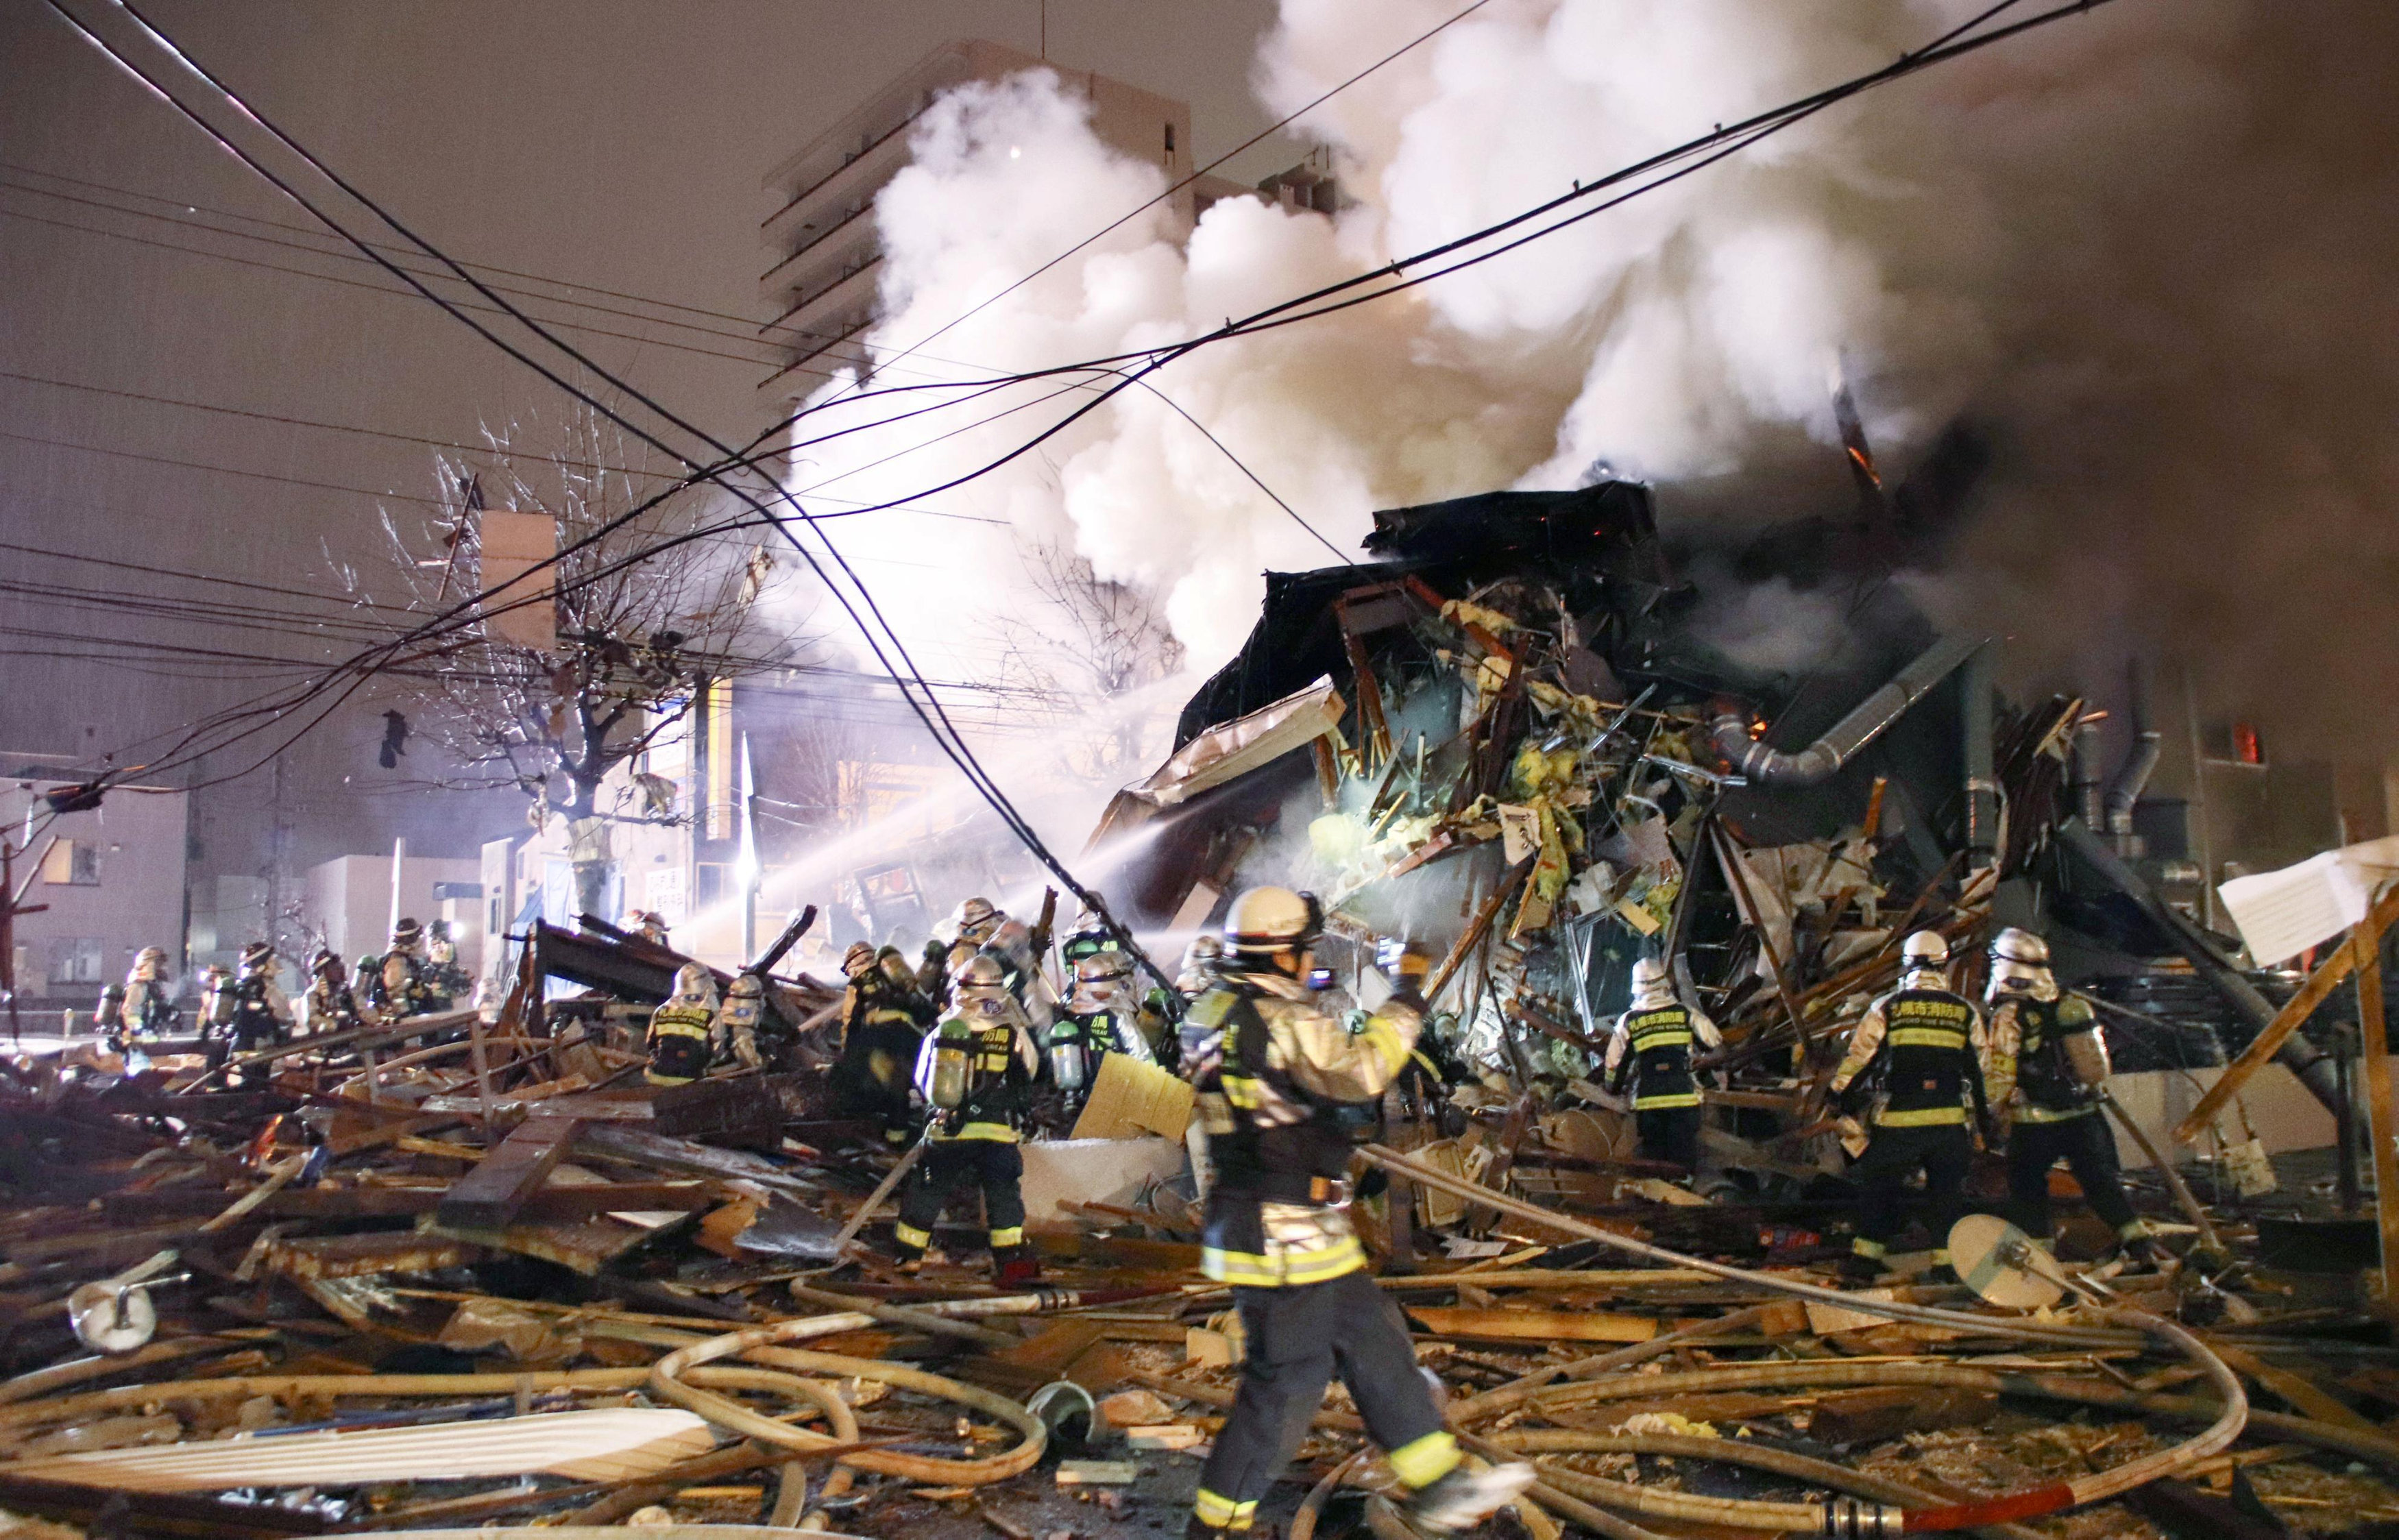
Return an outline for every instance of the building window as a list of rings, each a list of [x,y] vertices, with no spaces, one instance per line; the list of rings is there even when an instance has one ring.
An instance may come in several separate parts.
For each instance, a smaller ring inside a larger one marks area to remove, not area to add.
[[[100,850],[96,842],[83,839],[60,838],[49,849],[43,861],[41,873],[45,883],[56,885],[97,885],[100,882]]]
[[[1174,124],[1171,121],[1164,124],[1164,152],[1169,157],[1176,152]]]
[[[49,979],[52,983],[97,983],[102,979],[106,941],[102,938],[61,938],[51,941]]]

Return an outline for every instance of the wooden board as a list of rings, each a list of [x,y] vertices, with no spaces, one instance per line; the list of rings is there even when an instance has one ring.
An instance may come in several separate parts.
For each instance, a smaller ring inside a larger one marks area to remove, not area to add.
[[[436,1210],[440,1223],[451,1228],[501,1229],[512,1223],[529,1197],[545,1184],[553,1169],[572,1147],[583,1125],[575,1117],[540,1115],[527,1118],[473,1169],[453,1185]]]
[[[2176,1141],[2189,1144],[2211,1127],[2216,1114],[2257,1070],[2271,1060],[2293,1032],[2305,1022],[2338,985],[2367,959],[2378,955],[2380,934],[2399,918],[2399,886],[2381,898],[2348,939],[2314,972],[2292,999],[2277,1011],[2272,1020],[2230,1065],[2172,1131]]]
[[[1130,1139],[1148,1132],[1179,1143],[1190,1120],[1195,1094],[1192,1086],[1155,1064],[1145,1064],[1122,1054],[1105,1054],[1091,1093],[1071,1134],[1072,1139]]]
[[[689,1412],[674,1410],[618,1408],[466,1422],[433,1426],[241,1438],[75,1454],[12,1463],[9,1475],[144,1492],[199,1492],[259,1486],[344,1486],[373,1482],[551,1474],[585,1480],[626,1480],[651,1474],[709,1452],[716,1441],[707,1424]]]
[[[1660,1324],[1655,1318],[1602,1312],[1575,1312],[1496,1308],[1410,1306],[1405,1313],[1436,1335],[1534,1340],[1630,1343],[1647,1342],[1658,1333]]]

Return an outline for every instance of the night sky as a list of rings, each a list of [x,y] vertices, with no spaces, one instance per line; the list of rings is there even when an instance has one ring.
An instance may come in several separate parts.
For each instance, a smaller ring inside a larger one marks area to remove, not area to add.
[[[281,587],[319,588],[330,563],[375,547],[376,499],[297,481],[392,493],[396,513],[428,493],[432,450],[406,438],[476,443],[479,426],[557,410],[559,393],[424,303],[351,287],[390,281],[303,231],[308,220],[36,4],[0,7],[0,370],[17,375],[401,435],[325,431],[0,376],[0,540]],[[197,4],[161,0],[150,13],[177,40],[433,242],[462,259],[716,313],[671,312],[592,293],[590,304],[687,321],[672,328],[552,304],[543,314],[649,340],[572,332],[600,361],[719,434],[746,439],[766,421],[750,387],[768,372],[753,331],[765,171],[927,50],[963,35],[1037,49],[1040,9],[1032,0],[920,0],[879,6],[725,0]],[[1267,0],[1190,7],[1148,0],[1050,0],[1050,57],[1187,101],[1203,162],[1265,125],[1246,81]],[[0,751],[115,751],[256,689],[237,662],[198,657],[123,667],[14,655],[0,699]],[[393,832],[463,852],[518,816],[512,793],[485,809],[493,830],[468,827],[446,799],[373,793],[380,706],[362,705],[305,741],[286,765],[281,792],[297,816],[296,864],[386,844]],[[309,638],[139,620],[0,595],[0,626],[306,656]],[[195,809],[205,852],[194,873],[253,866],[274,776],[264,772]],[[276,597],[0,550],[0,578],[280,606]],[[1290,145],[1269,141],[1225,170],[1253,181],[1296,157]],[[90,650],[47,636],[7,641],[22,652]],[[160,462],[190,461],[258,474],[231,476]]]

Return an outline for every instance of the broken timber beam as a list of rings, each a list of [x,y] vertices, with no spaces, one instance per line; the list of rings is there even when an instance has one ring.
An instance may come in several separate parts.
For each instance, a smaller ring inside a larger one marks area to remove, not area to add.
[[[436,1209],[437,1222],[447,1228],[500,1231],[512,1223],[524,1205],[545,1183],[582,1130],[582,1121],[573,1117],[541,1115],[527,1118],[468,1174],[454,1183]]]
[[[2356,971],[2362,958],[2377,955],[2381,933],[2399,918],[2399,885],[2378,900],[2349,939],[2327,958],[2205,1093],[2196,1106],[2171,1130],[2177,1142],[2190,1143],[2210,1127],[2215,1117],[2266,1061],[2274,1058],[2288,1040],[2341,981]]]

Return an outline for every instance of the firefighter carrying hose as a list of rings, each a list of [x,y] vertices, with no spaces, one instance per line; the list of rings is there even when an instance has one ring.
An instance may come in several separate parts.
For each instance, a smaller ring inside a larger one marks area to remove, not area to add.
[[[654,1087],[685,1086],[706,1073],[712,1057],[713,1030],[718,1009],[718,998],[713,973],[697,963],[683,965],[677,971],[670,998],[654,1009],[647,1033],[644,1080]]]
[[[1964,1189],[1972,1155],[1967,1097],[1971,1094],[1975,1120],[1987,1126],[1989,1114],[1983,1071],[1986,1040],[1983,1018],[1972,1003],[1948,988],[1946,941],[1929,929],[1905,939],[1899,987],[1869,1005],[1829,1086],[1844,1114],[1870,1126],[1869,1141],[1852,1171],[1864,1190],[1858,1231],[1844,1269],[1851,1277],[1867,1278],[1880,1273],[1889,1242],[1904,1223],[1908,1182],[1920,1169],[1932,1210],[1934,1278],[1948,1281],[1946,1236],[1965,1208]]]
[[[1286,1465],[1336,1371],[1408,1494],[1403,1507],[1416,1528],[1446,1534],[1471,1527],[1524,1489],[1533,1473],[1521,1464],[1469,1471],[1430,1396],[1397,1308],[1372,1281],[1348,1214],[1350,1142],[1341,1110],[1377,1101],[1406,1063],[1422,1024],[1422,957],[1401,952],[1387,959],[1396,992],[1353,1032],[1305,985],[1322,919],[1315,898],[1275,886],[1242,893],[1227,914],[1222,971],[1184,1019],[1184,1063],[1197,1087],[1216,1174],[1203,1217],[1203,1271],[1231,1287],[1248,1346],[1237,1399],[1202,1473],[1186,1537],[1247,1532],[1260,1499]]]
[[[1643,1155],[1695,1171],[1699,1166],[1702,1118],[1701,1098],[1692,1064],[1694,1040],[1711,1049],[1722,1047],[1721,1035],[1710,1018],[1677,998],[1668,966],[1660,959],[1644,956],[1633,965],[1631,1001],[1610,1037],[1604,1060],[1606,1089],[1621,1096],[1628,1079],[1633,1084],[1633,1109]]]
[[[950,1013],[924,1041],[916,1061],[915,1085],[931,1110],[924,1155],[902,1189],[895,1236],[904,1268],[920,1267],[930,1245],[932,1230],[953,1197],[979,1185],[996,1280],[1007,1285],[1037,1280],[1038,1265],[1024,1241],[1020,1128],[1038,1064],[1031,1028],[999,959],[980,952],[968,960],[952,980]]]
[[[2048,943],[2032,932],[2010,926],[1993,941],[1986,1003],[1991,1008],[1989,1098],[2009,1122],[2007,1159],[2012,1220],[2036,1239],[2051,1237],[2050,1169],[2063,1158],[2096,1214],[2114,1229],[2119,1248],[2141,1256],[2152,1254],[2150,1233],[2126,1197],[2113,1138],[2100,1111],[2099,1091],[2111,1072],[2106,1047],[2088,1003],[2061,992],[2051,970]]]

